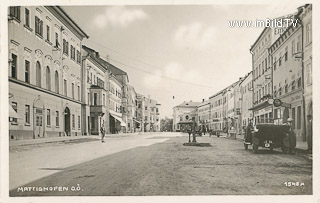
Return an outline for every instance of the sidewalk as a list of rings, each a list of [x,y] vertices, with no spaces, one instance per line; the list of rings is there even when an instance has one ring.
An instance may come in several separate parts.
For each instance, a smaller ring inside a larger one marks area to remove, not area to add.
[[[97,140],[101,140],[101,136],[95,135],[91,135],[87,136],[70,136],[56,137],[42,138],[27,140],[9,140],[9,146],[18,146],[29,145],[45,143],[50,143],[59,142],[70,141],[87,139],[90,140],[96,139]],[[136,133],[132,133],[112,134],[106,134],[105,139],[110,138],[126,137],[131,136],[141,135],[146,134],[142,132],[138,132]],[[157,132],[149,132],[152,133],[159,133]]]

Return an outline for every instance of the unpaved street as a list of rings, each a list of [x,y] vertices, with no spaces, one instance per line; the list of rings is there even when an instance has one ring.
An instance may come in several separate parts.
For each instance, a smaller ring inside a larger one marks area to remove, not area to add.
[[[169,136],[165,134],[160,134],[156,136],[144,137],[146,141],[159,140],[163,141],[149,145],[128,149],[70,166],[56,169],[60,171],[24,185],[30,187],[64,187],[69,189],[62,191],[57,190],[44,192],[30,191],[20,191],[16,188],[10,191],[10,196],[67,195],[97,196],[142,195],[183,195],[252,194],[261,195],[280,194],[285,195],[312,194],[312,161],[301,156],[285,154],[275,151],[271,152],[261,149],[259,154],[253,154],[251,150],[245,151],[240,141],[214,137],[204,137],[198,138],[198,142],[210,142],[213,147],[189,147],[181,145],[189,139],[185,136],[181,137]],[[284,182],[299,182],[299,186],[286,186]],[[76,191],[71,191],[72,186],[76,186]],[[102,143],[90,142],[98,144]]]

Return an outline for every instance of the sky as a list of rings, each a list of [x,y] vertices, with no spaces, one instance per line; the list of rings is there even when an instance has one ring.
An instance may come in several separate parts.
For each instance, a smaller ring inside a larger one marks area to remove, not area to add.
[[[251,71],[251,55],[249,50],[264,28],[230,28],[227,20],[264,20],[268,18],[275,18],[296,12],[298,6],[303,6],[304,2],[282,1],[277,4],[267,5],[218,5],[153,5],[81,6],[61,6],[77,24],[89,35],[89,39],[84,40],[84,44],[98,51],[102,57],[108,58],[110,63],[127,72],[129,76],[129,82],[138,93],[149,96],[159,102],[161,117],[172,117],[172,108],[185,101],[202,101],[236,81]]]

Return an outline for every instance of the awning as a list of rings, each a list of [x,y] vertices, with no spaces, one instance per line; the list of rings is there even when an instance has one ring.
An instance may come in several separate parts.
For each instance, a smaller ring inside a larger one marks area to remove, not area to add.
[[[9,118],[15,118],[19,119],[23,117],[19,116],[19,114],[15,111],[11,105],[8,106],[10,106],[9,109]]]
[[[122,118],[117,115],[116,115],[111,112],[110,111],[110,115],[114,117],[115,119],[119,121],[121,126],[126,126],[126,124],[122,119]]]

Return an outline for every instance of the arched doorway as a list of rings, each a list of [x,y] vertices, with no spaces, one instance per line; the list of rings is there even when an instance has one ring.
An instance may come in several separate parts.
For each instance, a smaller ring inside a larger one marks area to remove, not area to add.
[[[44,110],[44,103],[40,97],[41,96],[39,96],[35,98],[33,105],[33,137],[34,139],[42,137],[44,137],[44,115],[43,117]]]
[[[65,127],[64,131],[66,136],[70,136],[71,135],[70,128],[70,109],[67,107],[66,106],[64,113],[64,129]]]
[[[283,123],[287,123],[287,119],[289,118],[289,110],[286,106],[283,112]]]

